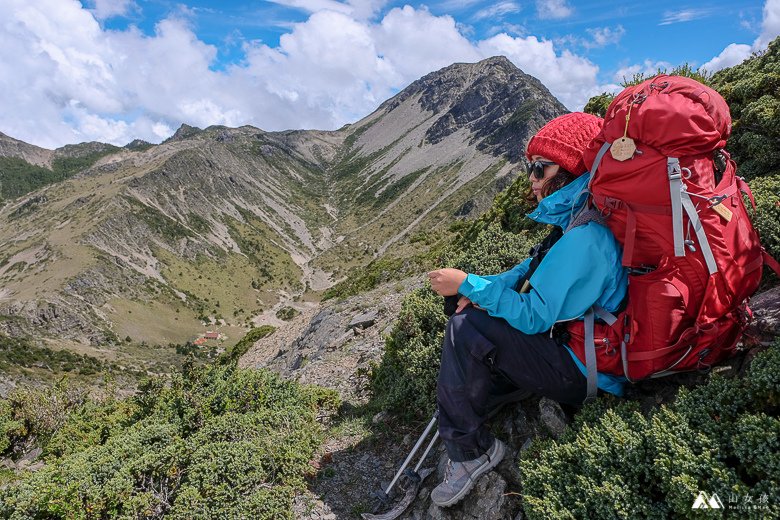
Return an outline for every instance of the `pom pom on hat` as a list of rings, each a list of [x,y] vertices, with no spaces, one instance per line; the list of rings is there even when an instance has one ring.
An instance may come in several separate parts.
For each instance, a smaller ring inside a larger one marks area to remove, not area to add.
[[[583,152],[591,141],[600,131],[604,120],[594,115],[581,112],[573,112],[555,118],[542,127],[530,141],[528,145],[526,155],[529,160],[535,155],[542,156],[556,163],[576,176],[582,175],[587,169],[583,160]]]

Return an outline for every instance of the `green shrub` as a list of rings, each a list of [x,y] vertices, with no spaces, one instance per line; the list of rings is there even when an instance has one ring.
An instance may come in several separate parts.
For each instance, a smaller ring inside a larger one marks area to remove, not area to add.
[[[699,518],[701,513],[691,508],[699,492],[717,493],[726,507],[739,507],[728,502],[733,497],[744,500],[748,497],[761,508],[729,511],[730,516],[744,518],[768,518],[780,515],[780,504],[776,500],[780,487],[780,425],[777,403],[780,398],[780,345],[780,341],[755,359],[745,378],[728,378],[712,375],[707,383],[692,389],[682,389],[674,403],[641,415],[635,402],[614,404],[615,400],[601,400],[585,407],[561,441],[547,440],[537,441],[523,454],[520,462],[525,513],[529,519],[586,518]],[[771,498],[765,505],[760,502],[762,494]]]
[[[538,232],[547,227],[527,218],[527,214],[531,212],[535,206],[534,202],[528,198],[530,187],[527,174],[522,173],[508,188],[496,195],[490,209],[462,231],[462,247],[477,239],[480,233],[493,224],[497,224],[503,232],[520,233],[524,231]]]
[[[53,160],[51,169],[33,165],[22,159],[10,157],[0,157],[0,199],[6,199],[15,198],[35,190],[41,187],[67,179],[75,174],[92,166],[97,160],[120,149],[111,145],[102,145],[100,150],[89,152],[82,156],[64,157],[58,157]]]
[[[62,426],[57,429],[45,445],[44,455],[48,457],[53,456],[60,457],[74,453],[92,446],[102,445],[110,438],[130,425],[137,414],[137,405],[130,400],[111,397],[102,401],[86,400],[83,404],[67,414]]]
[[[187,460],[186,446],[176,427],[172,424],[160,423],[154,419],[147,419],[133,425],[101,446],[91,447],[47,465],[37,472],[3,490],[0,512],[5,518],[61,518],[158,517],[170,506],[169,501],[179,485],[181,470]]]
[[[8,411],[8,432],[11,436],[6,438],[7,447],[22,449],[35,442],[44,444],[66,423],[68,415],[74,410],[80,407],[85,401],[87,392],[83,389],[71,386],[67,380],[63,379],[53,386],[48,388],[22,388],[12,391],[7,398],[0,401],[4,403],[3,408]]]
[[[24,436],[25,431],[23,422],[15,419],[11,403],[5,398],[0,401],[0,454],[6,455],[14,445],[16,440]]]
[[[776,174],[780,169],[780,158],[777,153],[777,143],[780,136],[780,107],[777,95],[777,87],[780,82],[780,39],[775,39],[763,53],[754,56],[738,65],[717,72],[712,78],[712,86],[722,94],[730,108],[733,121],[733,130],[727,147],[739,166],[740,174],[752,180],[757,177]]]
[[[310,472],[309,462],[323,440],[323,429],[317,417],[332,415],[340,403],[335,392],[284,380],[272,372],[236,369],[236,362],[224,359],[220,365],[189,367],[169,378],[155,377],[143,381],[136,396],[125,400],[108,399],[102,402],[65,400],[55,406],[46,392],[25,394],[25,398],[0,402],[0,429],[8,434],[2,439],[8,449],[15,436],[37,436],[44,450],[46,465],[36,472],[19,474],[0,489],[0,518],[268,518],[292,518],[292,499],[304,486],[304,476]],[[251,344],[264,331],[257,329],[241,341]],[[20,421],[18,409],[27,410]]]
[[[449,250],[443,257],[443,266],[461,269],[466,272],[482,275],[495,274],[508,270],[528,258],[530,248],[538,241],[539,236],[535,234],[530,235],[526,232],[514,233],[503,230],[499,224],[495,222],[490,224],[479,232],[473,240],[463,243],[460,247]]]
[[[750,186],[755,198],[757,207],[752,219],[754,225],[760,236],[762,244],[774,258],[780,258],[780,170],[773,175],[756,178],[750,181]]]
[[[244,355],[253,345],[257,341],[273,333],[277,329],[269,325],[264,325],[260,327],[253,328],[237,343],[232,348],[221,355],[216,362],[218,364],[227,364],[236,363],[240,357]]]
[[[387,341],[382,359],[379,365],[374,367],[372,374],[372,387],[374,398],[374,404],[378,407],[413,416],[430,414],[435,406],[435,385],[440,363],[441,346],[446,318],[442,309],[442,298],[428,288],[415,290],[404,298],[399,316]]]
[[[291,320],[297,316],[300,315],[300,311],[299,311],[292,307],[287,306],[282,308],[276,312],[276,317],[284,321],[288,321]]]

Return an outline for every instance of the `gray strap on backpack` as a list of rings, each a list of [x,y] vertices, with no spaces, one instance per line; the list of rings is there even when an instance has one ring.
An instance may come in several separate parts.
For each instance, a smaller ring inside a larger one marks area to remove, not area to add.
[[[618,320],[615,316],[596,303],[584,314],[584,339],[585,355],[587,378],[587,391],[584,405],[596,399],[598,389],[597,382],[598,377],[595,347],[595,316],[597,316],[611,326]]]
[[[710,275],[714,273],[718,270],[706,233],[704,230],[695,207],[687,191],[682,190],[682,204],[694,228]]]
[[[588,183],[588,188],[590,191],[591,184],[592,184],[601,161],[606,153],[610,149],[611,143],[605,141],[599,150],[596,156],[592,167],[591,168],[591,176]]]
[[[667,172],[669,181],[671,202],[673,234],[675,257],[685,256],[685,251],[683,235],[682,208],[682,173],[678,158],[667,157]]]
[[[678,158],[667,157],[667,170],[670,186],[673,233],[675,256],[685,256],[685,242],[683,234],[683,208],[695,230],[710,275],[717,272],[717,266],[705,232],[703,228],[694,204],[686,190],[682,180],[682,171]]]
[[[599,305],[595,303],[592,307],[594,312],[597,317],[606,323],[611,326],[615,324],[617,320],[617,317]]]
[[[585,356],[587,376],[587,391],[584,405],[596,399],[598,389],[597,384],[597,374],[594,331],[594,313],[592,308],[587,310],[584,316],[584,338]]]

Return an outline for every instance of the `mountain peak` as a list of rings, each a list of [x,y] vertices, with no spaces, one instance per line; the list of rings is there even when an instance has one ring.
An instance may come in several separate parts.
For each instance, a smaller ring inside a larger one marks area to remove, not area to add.
[[[494,56],[476,63],[456,63],[426,75],[413,83],[379,107],[380,111],[390,112],[411,98],[419,97],[419,106],[439,117],[426,133],[426,139],[432,143],[436,143],[462,128],[470,129],[475,140],[481,140],[480,149],[499,155],[505,154],[513,163],[521,158],[524,145],[533,133],[550,119],[567,112],[566,108],[559,102],[539,80],[523,72],[504,56]]]
[[[164,142],[172,141],[183,140],[198,134],[203,130],[197,127],[191,126],[183,122],[182,124],[171,137]]]
[[[53,151],[33,145],[29,144],[0,132],[0,157],[4,157],[21,159],[29,163],[37,166],[50,167],[50,163],[53,153]]]

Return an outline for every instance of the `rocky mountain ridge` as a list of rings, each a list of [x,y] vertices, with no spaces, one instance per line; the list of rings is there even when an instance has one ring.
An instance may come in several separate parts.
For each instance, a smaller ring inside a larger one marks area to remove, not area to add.
[[[58,165],[67,177],[0,205],[0,283],[0,330],[12,335],[47,335],[97,345],[124,339],[183,343],[208,321],[226,324],[228,335],[238,338],[248,325],[279,322],[274,314],[284,305],[303,307],[355,266],[361,266],[380,256],[403,257],[421,248],[408,240],[415,231],[443,230],[454,215],[478,214],[520,172],[520,151],[537,128],[566,109],[536,80],[522,73],[505,58],[497,57],[474,64],[455,64],[421,78],[356,123],[335,131],[265,132],[253,127],[199,129],[185,125],[160,146],[136,141],[123,148],[91,142],[49,151],[3,136],[0,140],[0,157],[15,157],[35,166]]]

